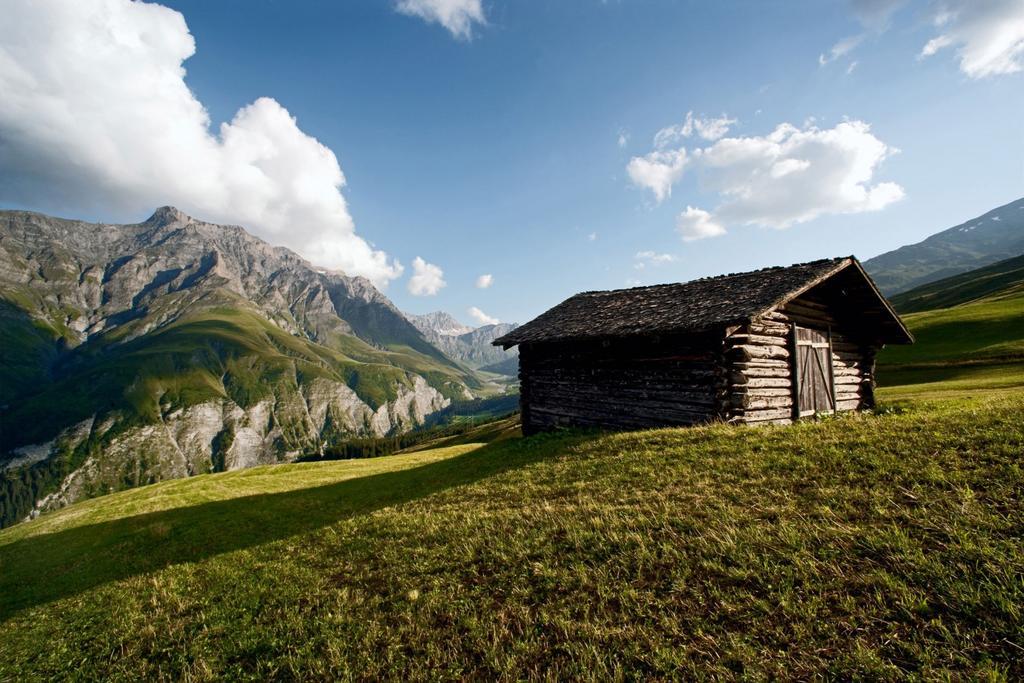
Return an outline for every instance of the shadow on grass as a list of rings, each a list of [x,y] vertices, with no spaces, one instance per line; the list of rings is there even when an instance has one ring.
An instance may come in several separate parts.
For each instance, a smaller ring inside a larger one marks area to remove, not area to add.
[[[413,468],[350,479],[333,484],[287,492],[254,495],[143,514],[25,538],[0,547],[0,622],[19,611],[76,594],[107,583],[155,571],[174,564],[191,562],[309,532],[348,518],[412,501],[449,488],[469,484],[555,455],[579,436],[543,435],[492,444],[459,456]]]

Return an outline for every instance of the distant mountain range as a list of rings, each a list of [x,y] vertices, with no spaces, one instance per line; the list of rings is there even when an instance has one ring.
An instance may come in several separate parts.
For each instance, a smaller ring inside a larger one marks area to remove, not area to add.
[[[972,270],[1024,253],[1024,198],[992,210],[978,217],[933,235],[916,244],[904,246],[865,261],[863,265],[884,293],[891,295]]]
[[[165,206],[143,223],[130,225],[93,224],[19,211],[0,211],[0,522],[5,523],[91,495],[169,478],[287,460],[355,435],[379,435],[406,431],[455,400],[477,396],[484,383],[468,367],[472,349],[456,362],[431,342],[366,279],[318,270],[291,251],[266,244],[239,227],[209,224]]]
[[[491,345],[492,341],[516,328],[517,324],[501,323],[472,328],[464,325],[446,312],[439,311],[422,315],[407,314],[408,319],[423,334],[425,338],[451,358],[461,362],[471,368],[508,375],[516,375],[518,367],[518,355],[515,349],[505,350]]]

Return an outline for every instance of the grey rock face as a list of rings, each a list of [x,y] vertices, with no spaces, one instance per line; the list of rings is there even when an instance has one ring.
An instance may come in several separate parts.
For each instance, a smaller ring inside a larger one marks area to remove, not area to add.
[[[211,471],[286,461],[353,436],[382,435],[410,430],[457,397],[468,397],[479,383],[473,373],[444,356],[369,280],[315,268],[293,252],[266,244],[239,227],[205,223],[165,206],[143,223],[128,225],[93,224],[18,211],[0,211],[0,344],[13,350],[0,369],[0,423],[31,423],[31,429],[0,431],[0,468],[46,467],[60,453],[77,463],[73,472],[32,493],[35,504],[17,515],[35,514],[82,498],[127,486]]]

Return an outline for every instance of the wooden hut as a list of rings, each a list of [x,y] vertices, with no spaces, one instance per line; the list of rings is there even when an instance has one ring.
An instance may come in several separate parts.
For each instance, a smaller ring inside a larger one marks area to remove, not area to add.
[[[910,344],[914,339],[854,256],[670,284],[577,294],[492,343],[507,348],[519,345],[522,421],[524,434],[562,426],[630,428],[693,424],[715,420],[743,423],[786,422],[823,413],[873,407],[875,354],[887,343]]]

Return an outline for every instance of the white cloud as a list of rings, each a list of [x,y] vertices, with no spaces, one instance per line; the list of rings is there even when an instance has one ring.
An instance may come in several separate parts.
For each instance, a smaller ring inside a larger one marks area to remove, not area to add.
[[[471,317],[481,325],[493,325],[498,324],[500,320],[485,313],[477,307],[473,306],[468,309],[468,312]]]
[[[967,76],[975,79],[1018,72],[1024,68],[1024,0],[944,0],[936,3],[933,15],[933,22],[940,34],[928,42],[921,51],[921,57],[929,57],[947,48],[956,47],[960,69]]]
[[[846,70],[846,74],[848,75],[852,74],[857,67],[859,62],[856,60],[851,61]]]
[[[666,253],[659,253],[652,251],[638,251],[634,257],[634,268],[638,270],[643,270],[650,266],[657,266],[675,262],[676,258],[674,255]]]
[[[108,219],[133,219],[167,203],[206,220],[241,224],[268,241],[290,247],[316,264],[367,277],[380,287],[401,274],[402,266],[358,236],[341,190],[346,181],[334,152],[299,129],[293,116],[274,99],[260,98],[240,110],[211,134],[209,114],[185,84],[183,62],[195,53],[195,43],[181,14],[163,6],[127,0],[7,0],[0,31],[0,199],[56,207],[69,212],[105,212]]]
[[[443,278],[443,272],[441,268],[417,256],[413,261],[413,273],[408,282],[408,291],[415,296],[434,296],[447,284]]]
[[[592,232],[587,235],[587,240],[592,242],[597,240],[598,239],[598,235],[596,232]]]
[[[420,18],[426,21],[440,24],[458,39],[467,40],[471,38],[474,24],[486,25],[486,20],[480,0],[398,0],[395,8],[400,13]]]
[[[676,227],[684,241],[690,241],[723,235],[726,231],[722,225],[714,221],[710,213],[698,208],[687,206],[687,208],[677,216]]]
[[[1024,68],[1024,0],[931,0],[926,14],[936,28],[938,34],[924,45],[919,56],[925,59],[949,48],[956,48],[960,70],[970,78],[982,78],[1019,72]],[[888,29],[892,16],[909,0],[850,0],[854,13],[867,30],[880,34]],[[856,40],[853,45],[844,50],[844,41],[837,43],[828,56],[821,55],[822,64],[848,52],[860,41]]]
[[[629,141],[630,137],[630,133],[624,129],[620,129],[617,139],[617,144],[619,148],[625,148]]]
[[[714,141],[724,136],[737,121],[724,114],[717,118],[706,118],[694,117],[692,111],[687,113],[684,122],[663,128],[657,132],[654,138],[654,148],[659,149],[664,149],[679,143],[684,139],[689,138],[696,133],[705,140]]]
[[[680,150],[654,151],[642,157],[633,157],[627,165],[627,172],[634,184],[651,190],[659,203],[671,195],[671,188],[682,176],[684,169],[687,164],[687,157],[685,148]]]
[[[756,224],[778,228],[808,221],[825,214],[847,214],[879,210],[904,197],[904,189],[892,182],[870,184],[879,165],[895,151],[872,134],[869,125],[860,121],[845,121],[830,129],[820,129],[812,125],[802,129],[783,123],[767,136],[724,139],[703,150],[700,158],[704,187],[719,193],[725,201],[715,212],[716,218],[723,223]]]
[[[783,123],[768,135],[724,138],[706,147],[687,151],[684,147],[674,151],[700,172],[701,190],[716,193],[722,202],[712,213],[689,206],[677,219],[677,230],[688,240],[724,234],[725,226],[754,224],[783,229],[828,214],[846,214],[880,210],[903,197],[904,191],[897,183],[888,182],[872,183],[876,170],[885,159],[896,151],[873,135],[868,124],[856,120],[843,122],[830,129],[817,128],[811,120],[801,128]],[[683,175],[680,167],[678,174],[653,175],[647,185],[659,201],[671,194],[671,184]],[[669,154],[663,150],[651,154]]]
[[[483,274],[478,277],[476,281],[475,286],[480,289],[485,289],[491,287],[493,283],[493,278],[492,274]]]

